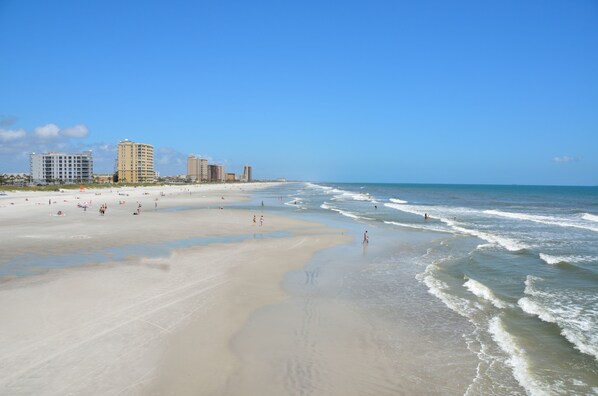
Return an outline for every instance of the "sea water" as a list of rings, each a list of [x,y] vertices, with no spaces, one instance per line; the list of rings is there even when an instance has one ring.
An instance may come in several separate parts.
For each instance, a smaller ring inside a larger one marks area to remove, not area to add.
[[[265,202],[266,209],[331,221],[355,234],[356,243],[361,243],[361,233],[367,229],[371,238],[368,250],[369,258],[356,264],[361,268],[348,265],[342,281],[335,286],[334,294],[350,299],[368,315],[380,315],[391,334],[393,328],[392,321],[404,321],[433,342],[439,334],[447,334],[446,342],[436,348],[446,348],[449,354],[459,354],[459,343],[465,347],[475,364],[475,370],[462,369],[460,373],[469,382],[462,388],[464,394],[576,394],[585,395],[598,394],[598,187],[572,187],[455,185],[297,183],[264,191],[258,199]],[[456,319],[436,308],[417,290],[425,290],[427,296],[462,320]],[[334,255],[329,255],[313,268],[305,270],[306,274],[324,265],[335,266]],[[425,364],[427,360],[401,355],[404,351],[396,350],[397,357]],[[442,385],[430,384],[431,393],[443,393]],[[427,362],[434,367],[451,366],[448,362]],[[390,334],[386,353],[392,353],[393,340]],[[456,387],[444,389],[450,394],[460,387]],[[420,370],[419,380],[427,380]],[[448,376],[437,381],[447,382]]]

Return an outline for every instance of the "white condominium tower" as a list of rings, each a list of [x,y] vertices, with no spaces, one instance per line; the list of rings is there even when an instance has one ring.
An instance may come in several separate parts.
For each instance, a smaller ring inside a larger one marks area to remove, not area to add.
[[[86,151],[78,154],[59,153],[53,152],[41,154],[32,153],[30,156],[30,162],[31,176],[34,183],[88,183],[93,181],[93,160],[91,151]]]

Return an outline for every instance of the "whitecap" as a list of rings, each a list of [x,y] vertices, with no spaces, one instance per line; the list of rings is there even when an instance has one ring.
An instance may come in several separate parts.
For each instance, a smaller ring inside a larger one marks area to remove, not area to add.
[[[320,208],[333,211],[338,213],[346,217],[348,217],[357,220],[374,220],[372,219],[364,216],[360,216],[354,213],[348,211],[342,210],[330,205],[325,202],[326,203],[320,204]]]
[[[458,226],[452,223],[453,229],[459,232],[477,237],[493,244],[497,244],[510,251],[515,252],[523,250],[528,248],[528,246],[520,242],[504,236],[499,236],[485,232],[477,230],[473,230]]]
[[[551,225],[589,230],[596,232],[598,232],[598,227],[591,225],[573,223],[574,219],[550,216],[531,215],[531,214],[507,212],[496,210],[485,210],[484,213],[500,217],[508,218],[512,219],[529,221],[542,224]]]
[[[581,256],[577,255],[565,256],[556,256],[540,253],[539,256],[545,262],[552,265],[557,264],[562,262],[571,263],[576,263],[591,262],[598,259],[592,256]]]
[[[416,229],[428,231],[447,233],[452,233],[451,230],[441,226],[437,226],[428,224],[419,224],[415,223],[411,224],[407,223],[403,223],[392,221],[384,221],[385,224],[393,225],[401,227]]]
[[[525,389],[528,394],[535,395],[548,395],[549,393],[545,391],[545,385],[538,382],[531,374],[529,364],[526,358],[526,350],[520,346],[517,341],[505,328],[500,317],[495,317],[490,320],[488,329],[493,339],[498,345],[508,356],[507,363],[512,369],[513,375],[520,385]]]
[[[448,307],[452,310],[465,317],[471,319],[476,310],[470,301],[456,296],[450,293],[450,286],[436,277],[435,274],[440,268],[435,264],[431,264],[426,267],[424,272],[416,276],[416,279],[425,284],[428,288],[428,292],[439,299]]]
[[[598,222],[598,216],[596,215],[591,214],[587,213],[584,213],[582,216],[583,219],[586,220],[594,222]]]
[[[490,288],[480,282],[470,278],[463,285],[472,293],[478,297],[488,301],[497,308],[502,309],[510,307],[511,305],[497,297]]]
[[[595,330],[595,324],[598,318],[598,297],[593,293],[585,293],[581,291],[543,291],[536,286],[536,282],[541,282],[542,278],[527,276],[524,293],[528,296],[520,298],[518,304],[523,311],[539,318],[543,321],[556,324],[561,330],[561,334],[578,350],[593,357],[598,361],[598,334]],[[586,306],[579,305],[582,300]]]
[[[322,190],[329,191],[333,189],[332,187],[324,186],[323,186],[309,182],[308,183],[307,181],[306,186],[311,188],[314,189],[318,189]]]
[[[397,204],[404,204],[408,203],[407,201],[396,198],[390,198],[389,201],[390,201]]]
[[[347,191],[339,190],[340,194],[339,195],[335,195],[336,200],[344,200],[365,201],[372,201],[373,197],[370,195],[366,193],[355,193]]]

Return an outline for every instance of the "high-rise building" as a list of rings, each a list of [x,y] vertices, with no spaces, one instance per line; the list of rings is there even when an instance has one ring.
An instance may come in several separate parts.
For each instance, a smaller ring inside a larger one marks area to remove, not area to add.
[[[225,180],[225,170],[223,165],[208,165],[209,175],[209,180],[213,182],[224,182]]]
[[[93,160],[91,151],[86,151],[79,154],[75,154],[57,153],[53,152],[42,154],[31,153],[30,158],[30,165],[32,181],[36,183],[50,183],[54,182],[67,183],[85,183],[93,181]]]
[[[209,180],[208,167],[208,160],[195,156],[189,156],[187,162],[187,177],[193,181],[201,182],[205,182]]]
[[[118,144],[117,167],[118,181],[129,183],[149,183],[153,182],[155,178],[154,165],[154,151],[152,145],[140,143],[136,143],[125,139]]]
[[[244,168],[243,175],[241,179],[241,181],[247,182],[251,182],[252,180],[252,167],[247,165],[245,165]]]

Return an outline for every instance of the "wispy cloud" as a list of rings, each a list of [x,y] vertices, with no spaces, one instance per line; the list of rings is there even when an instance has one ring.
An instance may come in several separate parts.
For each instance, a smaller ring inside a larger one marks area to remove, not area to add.
[[[578,157],[565,156],[557,156],[553,158],[553,161],[559,163],[567,163],[580,161]]]
[[[66,128],[62,128],[54,123],[50,123],[36,127],[31,130],[9,127],[16,121],[16,117],[5,117],[0,119],[0,172],[27,172],[29,168],[29,155],[33,152],[48,152],[52,151],[71,152],[78,152],[91,149],[98,149],[98,156],[94,151],[94,163],[97,157],[98,163],[114,164],[114,154],[103,151],[99,148],[107,145],[95,144],[86,144],[81,139],[88,136],[90,130],[83,124],[79,124]],[[106,155],[105,162],[100,156]],[[114,165],[109,165],[110,172]]]
[[[62,130],[61,129],[61,134],[64,136],[76,138],[83,138],[87,136],[89,132],[88,133],[88,129],[85,125],[81,124],[79,124],[70,128],[66,128]]]
[[[117,149],[117,143],[93,142],[87,142],[90,132],[88,127],[83,124],[78,124],[71,127],[63,128],[53,123],[49,123],[29,130],[14,128],[0,128],[0,173],[9,172],[29,172],[29,157],[31,153],[58,152],[69,152],[76,153],[88,150],[93,151],[94,171],[98,173],[110,173],[114,171]],[[155,169],[165,175],[174,175],[186,173],[187,154],[168,147],[155,147]],[[214,158],[204,155],[199,155],[213,164]]]
[[[21,139],[25,137],[26,136],[26,132],[25,131],[21,129],[17,130],[10,130],[0,129],[0,141],[5,142],[13,141]]]

